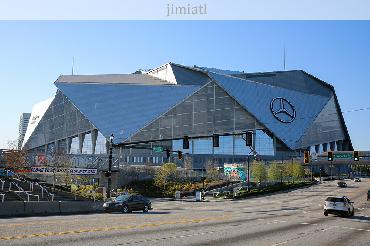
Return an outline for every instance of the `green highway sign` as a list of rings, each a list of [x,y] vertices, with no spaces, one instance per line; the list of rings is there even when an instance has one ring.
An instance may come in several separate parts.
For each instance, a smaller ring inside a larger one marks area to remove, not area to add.
[[[157,153],[162,153],[164,149],[162,148],[164,147],[159,146],[155,146],[154,148],[153,146],[153,151]]]
[[[353,159],[353,154],[351,153],[334,153],[334,158],[337,159]]]

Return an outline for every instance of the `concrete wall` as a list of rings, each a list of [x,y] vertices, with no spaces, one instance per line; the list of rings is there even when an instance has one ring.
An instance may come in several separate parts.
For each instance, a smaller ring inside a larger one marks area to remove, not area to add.
[[[8,202],[0,203],[0,217],[12,217],[23,216],[46,215],[64,214],[75,213],[86,213],[103,212],[103,202],[99,201],[95,202],[85,201],[64,201],[56,202],[44,201],[42,202]]]

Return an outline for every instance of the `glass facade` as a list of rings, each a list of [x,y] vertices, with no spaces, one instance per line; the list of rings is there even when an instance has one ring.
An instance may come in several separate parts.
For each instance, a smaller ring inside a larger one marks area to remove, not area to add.
[[[233,153],[233,136],[220,136],[219,139],[219,147],[214,148],[214,154],[216,154],[223,155],[221,154],[228,155],[232,155]]]
[[[95,150],[95,154],[107,154],[107,150],[106,145],[107,147],[107,141],[105,137],[99,132],[98,133],[98,134],[96,142]]]
[[[273,156],[274,154],[275,156],[273,139],[261,130],[257,130],[256,133],[255,147],[257,152],[260,155]]]
[[[241,135],[236,135],[232,136],[219,136],[219,147],[213,147],[213,143],[211,138],[203,139],[189,139],[189,150],[182,150],[182,140],[175,140],[172,142],[174,151],[180,150],[186,153],[194,154],[221,155],[248,155],[252,150],[246,145],[245,141]],[[273,156],[275,154],[274,147],[273,139],[261,130],[256,130],[255,139],[255,144],[256,150],[259,155],[269,156]]]
[[[80,154],[79,149],[79,141],[78,137],[73,137],[71,141],[70,154]]]

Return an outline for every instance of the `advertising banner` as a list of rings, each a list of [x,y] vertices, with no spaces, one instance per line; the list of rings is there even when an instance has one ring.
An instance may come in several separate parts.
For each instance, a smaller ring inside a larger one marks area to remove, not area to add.
[[[224,174],[227,176],[236,180],[239,180],[246,181],[246,174],[244,168],[244,164],[235,163],[229,164],[225,163],[224,166]]]
[[[63,173],[68,172],[72,175],[96,175],[97,173],[97,169],[93,169],[77,168],[62,168],[44,167],[32,167],[31,170],[32,173],[43,173],[47,174],[54,173]]]

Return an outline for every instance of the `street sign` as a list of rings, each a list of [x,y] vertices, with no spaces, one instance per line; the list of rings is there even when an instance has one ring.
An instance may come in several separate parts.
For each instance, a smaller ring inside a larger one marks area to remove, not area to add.
[[[153,151],[156,153],[162,153],[164,149],[162,148],[164,147],[159,146],[155,146],[154,148],[153,146]]]
[[[353,154],[351,153],[334,153],[334,158],[337,159],[353,159]]]

